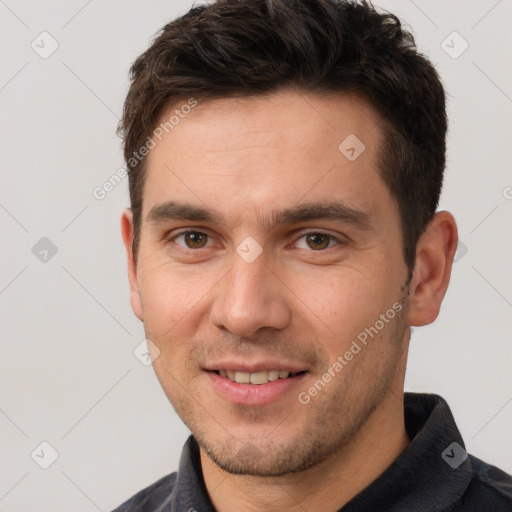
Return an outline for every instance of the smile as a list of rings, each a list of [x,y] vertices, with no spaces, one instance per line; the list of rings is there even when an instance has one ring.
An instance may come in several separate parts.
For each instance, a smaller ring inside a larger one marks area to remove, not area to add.
[[[297,375],[302,372],[293,373],[285,370],[267,370],[250,373],[249,372],[221,369],[214,372],[221,377],[229,379],[230,381],[242,384],[251,384],[260,385]]]
[[[284,398],[285,396],[294,397],[296,392],[304,387],[303,382],[309,371],[292,368],[288,370],[264,370],[264,365],[254,368],[221,369],[217,370],[213,368],[205,371],[211,389],[224,400],[233,404],[248,406],[262,406]],[[236,367],[233,363],[231,368]]]

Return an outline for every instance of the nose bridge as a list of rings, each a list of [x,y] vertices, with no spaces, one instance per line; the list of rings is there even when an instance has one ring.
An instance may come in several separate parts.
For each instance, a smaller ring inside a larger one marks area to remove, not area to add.
[[[259,301],[264,302],[264,297],[267,293],[267,288],[271,285],[269,273],[271,274],[266,258],[263,255],[250,262],[245,261],[242,257],[236,256],[233,260],[233,265],[229,282],[229,295],[232,299],[241,304],[250,303],[256,304]]]
[[[280,290],[277,279],[269,267],[269,263],[265,255],[261,254],[253,260],[246,260],[243,255],[234,254],[231,270],[226,276],[216,298],[211,314],[211,322],[219,328],[225,328],[237,336],[250,337],[260,328],[265,327],[280,329],[284,328],[290,320],[290,312],[284,295]]]

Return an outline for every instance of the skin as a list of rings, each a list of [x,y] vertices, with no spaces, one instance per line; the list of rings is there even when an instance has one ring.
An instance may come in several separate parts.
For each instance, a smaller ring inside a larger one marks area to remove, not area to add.
[[[403,258],[399,210],[378,173],[381,133],[378,115],[363,98],[345,93],[326,98],[285,89],[266,97],[210,100],[200,104],[156,144],[148,156],[139,249],[136,264],[131,247],[133,228],[130,210],[122,215],[122,233],[127,252],[132,309],[143,323],[147,337],[161,352],[152,365],[167,397],[200,444],[203,475],[213,505],[218,511],[287,510],[336,510],[376,479],[409,444],[403,418],[403,391],[410,327],[434,322],[448,285],[457,242],[457,227],[450,212],[437,212],[419,241],[416,262],[411,279]],[[217,393],[205,368],[227,359],[250,363],[261,361],[295,365],[306,371],[299,384],[266,405],[236,405]],[[365,227],[346,220],[320,219],[274,225],[270,213],[303,204],[339,201],[366,215]],[[396,303],[403,308],[305,405],[296,398],[299,391],[307,391],[350,346],[359,334],[375,322]],[[180,201],[217,211],[223,220],[149,219],[150,212],[168,201]],[[351,133],[365,143],[365,149],[355,161],[349,161],[337,147]],[[263,252],[249,264],[235,250],[248,235],[256,240]],[[187,229],[205,234],[187,240],[182,232]],[[307,233],[327,233],[312,238]]]

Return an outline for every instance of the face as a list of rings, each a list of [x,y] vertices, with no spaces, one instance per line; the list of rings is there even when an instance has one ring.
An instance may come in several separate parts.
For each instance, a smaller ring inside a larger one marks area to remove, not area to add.
[[[406,287],[408,272],[404,262],[398,208],[378,173],[381,132],[376,114],[362,98],[349,95],[326,97],[283,91],[263,98],[210,100],[195,107],[155,144],[148,155],[137,266],[131,261],[132,306],[155,350],[154,368],[165,393],[202,448],[219,467],[232,473],[275,476],[308,468],[348,444],[387,397],[400,378],[398,368],[408,339]],[[130,239],[130,220],[125,218],[125,243]]]

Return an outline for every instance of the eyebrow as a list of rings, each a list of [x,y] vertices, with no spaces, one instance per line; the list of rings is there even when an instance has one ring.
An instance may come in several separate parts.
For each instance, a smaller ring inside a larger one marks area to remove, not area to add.
[[[362,230],[369,230],[372,226],[369,214],[363,211],[355,209],[340,201],[317,202],[305,203],[281,210],[272,210],[269,216],[264,217],[258,216],[257,220],[261,226],[268,229],[275,226],[298,223],[316,220],[331,220],[351,225]],[[178,201],[170,201],[153,206],[147,216],[147,221],[152,224],[157,224],[162,222],[174,220],[185,221],[193,221],[217,224],[226,224],[224,217],[220,213],[205,206],[191,204]]]

